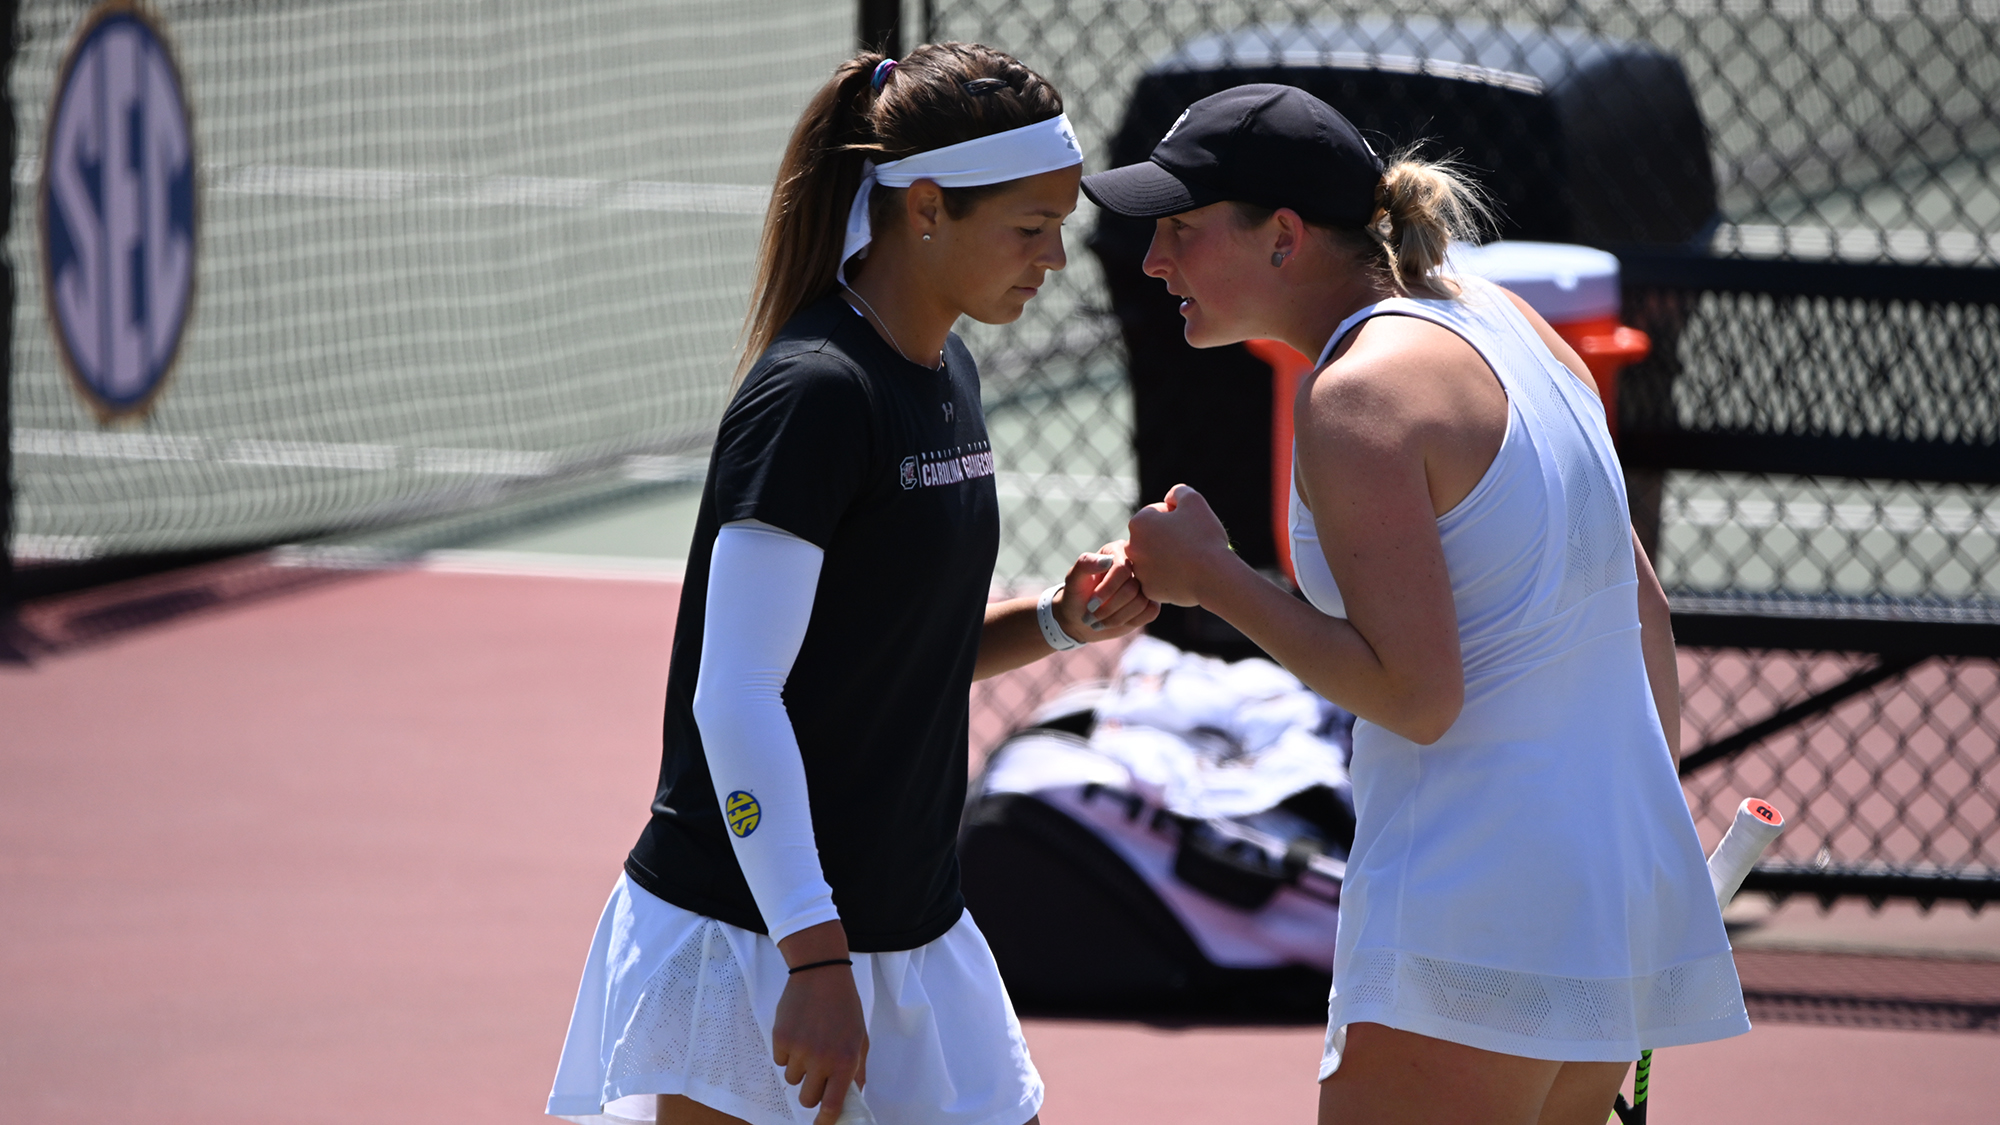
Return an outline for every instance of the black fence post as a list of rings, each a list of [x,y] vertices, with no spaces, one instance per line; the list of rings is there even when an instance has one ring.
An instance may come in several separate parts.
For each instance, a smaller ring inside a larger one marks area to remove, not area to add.
[[[902,0],[858,0],[858,39],[860,47],[865,50],[877,50],[892,58],[900,58],[902,51],[901,34],[902,12]]]
[[[14,614],[13,544],[14,540],[11,441],[13,431],[11,409],[11,353],[16,289],[12,261],[5,251],[5,240],[11,226],[15,190],[9,182],[4,209],[0,209],[0,651],[4,649]],[[10,82],[18,35],[18,0],[0,0],[0,100],[5,100],[0,112],[0,158],[11,175],[16,153],[16,124]]]

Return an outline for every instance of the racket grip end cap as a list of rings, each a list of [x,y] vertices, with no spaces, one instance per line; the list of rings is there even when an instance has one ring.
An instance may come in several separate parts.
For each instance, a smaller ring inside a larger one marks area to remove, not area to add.
[[[1734,820],[1708,861],[1708,867],[1718,906],[1726,908],[1748,874],[1768,846],[1784,829],[1784,817],[1773,805],[1760,799],[1748,798],[1739,805]]]

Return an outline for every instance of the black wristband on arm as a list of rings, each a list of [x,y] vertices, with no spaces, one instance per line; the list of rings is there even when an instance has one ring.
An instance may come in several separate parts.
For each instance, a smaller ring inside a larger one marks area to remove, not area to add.
[[[852,965],[851,959],[845,958],[838,958],[819,961],[788,968],[788,975],[795,975],[801,972],[822,967],[837,965]]]

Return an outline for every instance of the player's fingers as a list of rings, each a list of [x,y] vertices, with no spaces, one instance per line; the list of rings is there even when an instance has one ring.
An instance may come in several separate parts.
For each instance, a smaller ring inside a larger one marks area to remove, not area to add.
[[[1136,599],[1119,614],[1116,620],[1105,624],[1101,635],[1108,637],[1122,636],[1149,624],[1158,618],[1162,604],[1147,598],[1141,597]]]
[[[1093,577],[1090,598],[1100,606],[1113,595],[1134,581],[1134,572],[1130,561],[1120,556],[1113,559],[1103,572]],[[1095,612],[1096,606],[1086,605],[1086,611]]]
[[[802,1052],[790,1051],[781,1047],[774,1049],[774,1056],[781,1051],[785,1052],[785,1057],[777,1061],[784,1066],[784,1078],[787,1085],[799,1085],[806,1075],[807,1069],[805,1057]]]
[[[834,1125],[841,1113],[847,1096],[849,1078],[838,1074],[828,1077],[824,1087],[824,1093],[819,1103],[819,1111],[815,1120],[815,1125]]]
[[[1172,511],[1192,501],[1201,502],[1202,498],[1198,491],[1185,484],[1177,484],[1169,490],[1164,501],[1167,510]]]
[[[1092,552],[1079,555],[1066,577],[1066,582],[1075,586],[1081,591],[1086,591],[1097,583],[1101,576],[1111,569],[1117,560],[1113,556]]]
[[[1129,580],[1120,584],[1116,589],[1104,594],[1093,600],[1099,607],[1091,612],[1094,624],[1108,628],[1119,627],[1130,623],[1130,619],[1142,606],[1145,599],[1137,582]]]
[[[829,1084],[829,1075],[818,1066],[808,1070],[799,1084],[798,1100],[801,1106],[810,1108],[821,1104],[827,1092]]]
[[[1095,553],[1086,553],[1079,555],[1064,577],[1065,601],[1080,606],[1088,599],[1097,588],[1104,573],[1112,567],[1114,561],[1111,557]]]

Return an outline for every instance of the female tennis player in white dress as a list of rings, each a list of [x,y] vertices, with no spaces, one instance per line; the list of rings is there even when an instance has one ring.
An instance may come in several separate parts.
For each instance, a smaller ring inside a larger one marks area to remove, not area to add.
[[[1020,1125],[1037,1117],[1043,1091],[991,956],[960,897],[954,839],[966,792],[969,683],[1079,643],[1122,636],[1155,616],[1113,546],[1080,558],[1064,583],[1035,597],[987,603],[999,532],[992,459],[972,357],[950,329],[960,315],[991,324],[1015,321],[1048,272],[1066,264],[1060,226],[1076,205],[1082,155],[1054,88],[1011,57],[973,44],[923,46],[898,63],[867,53],[844,64],[808,107],[786,151],[765,226],[742,379],[721,421],[693,541],[669,675],[662,769],[651,820],[627,860],[594,939],[547,1111],[575,1120],[792,1125],[872,1120],[888,1125]]]
[[[1132,519],[1128,557],[1149,598],[1217,612],[1322,694],[1358,715],[1352,765],[1359,823],[1340,916],[1320,1101],[1322,1124],[1602,1125],[1623,1074],[1642,1049],[1724,1038],[1749,1029],[1728,945],[1675,769],[1679,697],[1666,599],[1629,527],[1624,489],[1602,410],[1580,359],[1522,301],[1494,285],[1442,271],[1449,238],[1470,236],[1484,205],[1450,170],[1407,159],[1385,167],[1344,116],[1296,88],[1260,84],[1227,90],[1195,104],[1142,164],[1087,177],[1083,190],[1107,210],[1158,220],[1145,270],[1182,298],[1187,340],[1198,347],[1273,337],[1320,359],[1298,396],[1290,525],[1301,602],[1236,560],[1211,509],[1186,485]]]

